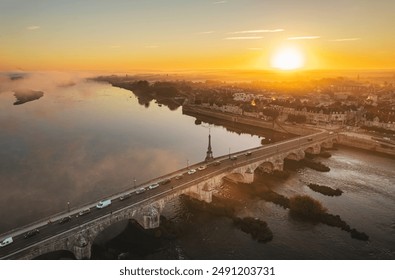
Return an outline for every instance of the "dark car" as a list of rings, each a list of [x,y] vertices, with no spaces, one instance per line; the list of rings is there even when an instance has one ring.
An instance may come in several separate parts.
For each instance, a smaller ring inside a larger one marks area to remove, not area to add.
[[[35,230],[32,230],[26,233],[24,236],[25,240],[27,238],[29,238],[38,234],[39,232],[39,230],[37,229],[33,229]]]
[[[164,185],[170,183],[171,180],[170,179],[166,179],[161,181],[160,180],[159,184]]]
[[[81,211],[80,211],[78,215],[81,216],[85,215],[90,213],[90,208],[87,208],[85,209]]]
[[[233,160],[237,160],[237,156],[231,156],[231,158],[229,159]]]
[[[127,193],[129,194],[125,194],[119,197],[121,198],[118,198],[122,201],[126,199],[131,197],[132,195],[132,193]]]
[[[251,156],[252,154],[252,152],[247,152],[246,151],[245,156]]]
[[[221,162],[220,161],[216,161],[215,162],[214,161],[212,165],[214,166],[217,166],[221,164]]]
[[[63,217],[63,218],[59,220],[59,224],[63,224],[69,222],[71,220],[71,216],[65,216],[67,217]]]

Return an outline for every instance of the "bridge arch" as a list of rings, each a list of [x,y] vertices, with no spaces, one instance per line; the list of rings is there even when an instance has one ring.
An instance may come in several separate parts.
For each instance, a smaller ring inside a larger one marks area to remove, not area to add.
[[[299,155],[298,157],[297,153],[292,153],[288,154],[285,158],[287,159],[294,160],[298,161],[299,159]]]
[[[274,169],[274,164],[271,162],[267,161],[259,165],[259,170],[263,171],[265,173],[271,173]]]
[[[235,173],[230,173],[226,175],[223,178],[226,180],[230,180],[228,181],[243,183],[245,182],[245,178],[243,174],[238,172],[233,172]]]
[[[314,148],[312,147],[308,147],[307,150],[306,148],[304,152],[308,154],[314,154]]]

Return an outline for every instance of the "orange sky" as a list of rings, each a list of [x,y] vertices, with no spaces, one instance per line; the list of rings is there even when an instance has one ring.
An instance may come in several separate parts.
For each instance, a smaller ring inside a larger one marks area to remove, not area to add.
[[[303,69],[395,69],[395,38],[393,28],[395,24],[395,1],[335,0],[326,3],[310,0],[293,1],[289,0],[270,1],[248,0],[208,1],[157,0],[137,1],[117,0],[113,1],[95,0],[78,1],[74,0],[66,1],[49,0],[35,1],[22,0],[18,1],[4,0],[0,2],[0,71],[27,70],[93,70],[116,71],[227,69],[274,69],[271,61],[277,50],[284,47],[297,49],[303,57]]]

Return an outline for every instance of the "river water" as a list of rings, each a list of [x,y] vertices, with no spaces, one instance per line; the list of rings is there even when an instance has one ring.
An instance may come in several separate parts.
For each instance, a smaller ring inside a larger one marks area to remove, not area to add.
[[[12,91],[18,81],[0,89],[0,198],[0,233],[66,210],[68,201],[71,207],[91,202],[133,186],[134,178],[138,184],[204,159],[207,147],[208,124],[196,125],[194,118],[182,114],[181,107],[173,111],[152,101],[149,106],[140,104],[137,98],[129,91],[98,83],[82,81],[66,86],[56,84],[44,89],[44,96],[38,100],[15,106],[15,98]],[[264,244],[254,241],[250,236],[235,228],[230,219],[205,213],[191,213],[176,199],[165,208],[165,216],[177,223],[188,224],[188,228],[181,237],[160,246],[145,258],[233,259],[395,259],[395,163],[393,159],[346,148],[331,152],[333,157],[321,160],[331,168],[331,172],[323,173],[307,169],[292,172],[290,178],[284,181],[269,181],[263,182],[277,192],[289,197],[298,194],[306,194],[318,200],[327,208],[329,213],[338,215],[352,227],[369,235],[369,243],[352,239],[349,234],[339,229],[321,224],[313,224],[293,219],[286,210],[272,203],[253,198],[237,215],[255,217],[267,222],[274,235],[273,240]],[[210,129],[214,156],[258,146],[262,137],[247,134],[240,134],[229,131],[223,127],[212,125]],[[340,197],[328,197],[312,191],[306,186],[306,182],[320,184],[342,189],[343,193]]]
[[[195,118],[183,115],[181,107],[173,111],[152,101],[148,104],[140,105],[138,99],[129,91],[99,83],[82,81],[66,86],[61,83],[48,85],[44,81],[42,76],[19,81],[8,82],[7,87],[0,85],[0,187],[0,233],[4,232],[66,210],[68,201],[71,208],[94,202],[133,186],[135,179],[137,185],[146,181],[185,167],[189,164],[200,162],[205,159],[208,143],[209,128],[207,124],[195,125]],[[247,134],[238,134],[227,130],[221,126],[210,126],[214,156],[222,155],[254,147],[261,145],[260,137]],[[34,85],[32,89],[44,91],[44,96],[39,99],[19,105],[12,105],[16,101],[12,89]]]

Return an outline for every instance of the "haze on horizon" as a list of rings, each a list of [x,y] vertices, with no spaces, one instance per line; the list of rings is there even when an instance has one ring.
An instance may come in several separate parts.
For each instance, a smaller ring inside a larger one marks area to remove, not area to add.
[[[208,0],[196,1],[174,0],[149,0],[141,1],[119,0],[111,1],[101,0],[71,1],[47,0],[1,0],[0,5],[0,71],[28,71],[57,70],[95,71],[174,70],[225,69],[270,70],[275,68],[286,69],[395,69],[395,38],[393,28],[395,24],[395,0],[372,1],[368,0],[334,0],[325,2],[309,0],[294,1],[290,0],[267,1],[257,0]]]

